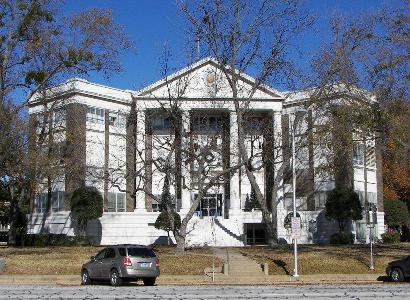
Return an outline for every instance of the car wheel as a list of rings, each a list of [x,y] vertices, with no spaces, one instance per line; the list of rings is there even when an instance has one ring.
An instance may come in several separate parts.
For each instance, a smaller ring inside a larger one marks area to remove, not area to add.
[[[81,284],[84,285],[88,285],[92,283],[92,282],[89,275],[88,271],[84,269],[83,271],[82,269],[81,276]]]
[[[394,282],[400,282],[404,280],[403,271],[402,273],[401,269],[397,268],[393,268],[390,274],[390,279]]]
[[[147,286],[153,286],[155,284],[156,278],[154,277],[152,278],[144,278],[143,281],[144,285]]]
[[[113,269],[110,274],[110,284],[113,286],[120,286],[122,284],[122,280],[119,275],[118,271],[115,269]]]

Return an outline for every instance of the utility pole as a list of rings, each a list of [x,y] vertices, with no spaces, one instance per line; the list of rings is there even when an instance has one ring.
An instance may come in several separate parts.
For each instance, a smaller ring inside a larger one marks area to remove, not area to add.
[[[298,255],[297,240],[300,235],[300,219],[297,215],[296,200],[296,166],[295,162],[296,158],[295,142],[296,120],[296,112],[305,113],[307,109],[301,108],[297,108],[293,113],[293,118],[291,126],[292,132],[292,170],[293,202],[293,207],[292,230],[292,234],[294,245],[294,273],[293,277],[299,277],[298,270]]]
[[[293,217],[295,221],[297,217],[296,204],[296,182],[295,161],[295,126],[296,116],[294,113],[293,117],[292,132],[292,173],[293,185],[292,183],[293,189]],[[292,229],[294,245],[294,273],[293,277],[299,277],[298,272],[298,254],[297,243],[297,239],[294,232],[295,228],[294,229],[294,224],[292,224]]]

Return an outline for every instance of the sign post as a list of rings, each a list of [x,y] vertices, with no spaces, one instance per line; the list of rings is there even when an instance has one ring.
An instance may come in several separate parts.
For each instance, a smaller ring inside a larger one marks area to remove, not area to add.
[[[292,217],[291,223],[292,227],[292,239],[300,239],[300,238],[301,230],[300,232],[301,226],[300,217]]]

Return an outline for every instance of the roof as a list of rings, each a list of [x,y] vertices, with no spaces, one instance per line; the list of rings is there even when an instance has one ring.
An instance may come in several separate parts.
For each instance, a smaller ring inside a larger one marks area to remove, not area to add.
[[[206,57],[168,76],[159,80],[144,88],[136,92],[134,95],[138,97],[150,95],[154,91],[174,81],[206,66],[211,65],[221,70],[222,70],[221,65],[215,58],[211,57]],[[270,95],[273,98],[283,98],[283,95],[278,91],[266,85],[260,85],[257,89]],[[251,85],[256,83],[256,80],[252,77],[244,73],[238,71],[240,80]],[[229,65],[225,67],[229,70]]]

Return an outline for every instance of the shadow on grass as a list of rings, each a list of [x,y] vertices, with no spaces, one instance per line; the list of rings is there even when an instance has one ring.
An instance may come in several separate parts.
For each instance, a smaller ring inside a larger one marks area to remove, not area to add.
[[[286,275],[290,275],[290,273],[286,267],[288,265],[282,260],[274,260],[276,259],[272,260],[276,266],[277,266],[283,269],[286,274]]]

